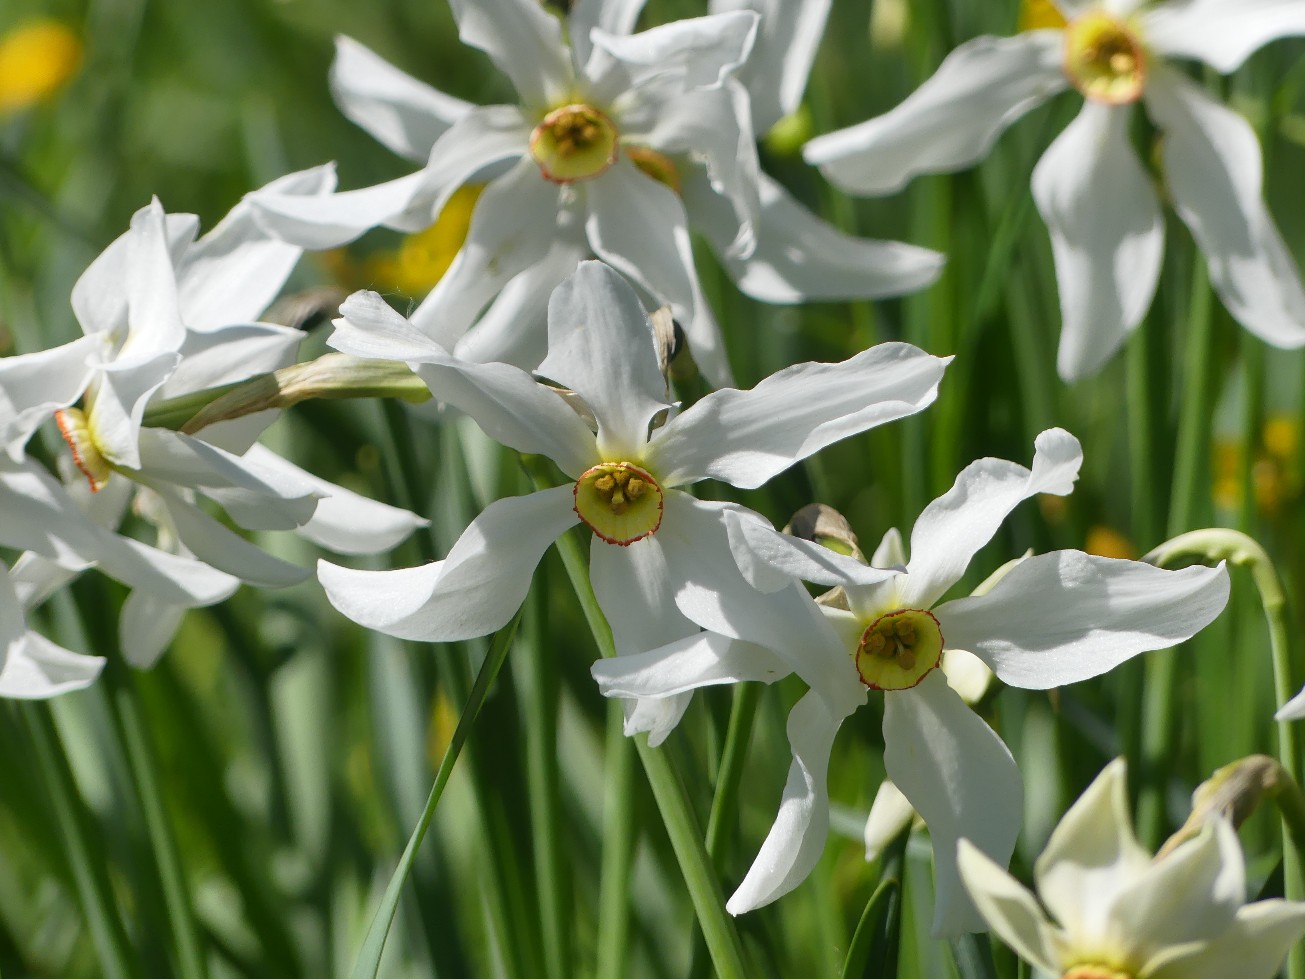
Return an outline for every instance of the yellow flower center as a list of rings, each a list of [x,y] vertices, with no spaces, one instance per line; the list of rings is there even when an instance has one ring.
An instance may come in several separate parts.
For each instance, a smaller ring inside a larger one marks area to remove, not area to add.
[[[589,469],[576,481],[573,493],[575,502],[574,508],[579,518],[606,542],[625,547],[656,532],[661,522],[664,506],[664,493],[656,479],[644,469],[629,462],[601,463]]]
[[[545,178],[558,183],[565,183],[597,177],[616,161],[618,135],[615,126],[604,113],[590,105],[578,103],[561,106],[549,112],[533,130],[530,140],[530,151]]]
[[[55,412],[55,420],[65,441],[69,445],[74,463],[87,478],[92,493],[97,492],[104,487],[112,471],[112,466],[99,449],[84,412],[77,408],[67,408]]]
[[[1092,11],[1072,22],[1066,29],[1064,69],[1069,80],[1085,97],[1108,104],[1117,105],[1133,102],[1141,97],[1146,79],[1147,52],[1134,26],[1102,11]]]
[[[630,161],[643,173],[666,186],[678,195],[682,188],[681,179],[677,168],[669,157],[648,147],[640,146],[626,146],[625,151]]]
[[[1073,966],[1063,974],[1063,979],[1134,979],[1131,973],[1119,970],[1107,965],[1087,963]]]
[[[916,609],[899,609],[879,616],[864,630],[855,654],[855,664],[863,683],[872,689],[887,690],[904,690],[915,686],[940,663],[943,649],[943,638],[938,621],[929,611]]]

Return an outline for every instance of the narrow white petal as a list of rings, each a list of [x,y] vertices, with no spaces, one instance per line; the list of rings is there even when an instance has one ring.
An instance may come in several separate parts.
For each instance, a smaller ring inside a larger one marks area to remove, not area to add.
[[[1141,652],[1170,647],[1191,637],[1218,616],[1228,601],[1229,581],[1225,565],[1168,571],[1138,562],[1106,558],[1069,550],[1034,556],[1014,567],[987,595],[953,600],[934,610],[948,644],[968,650],[988,664],[1002,681],[1017,688],[1042,689],[1073,683],[1102,674]]]
[[[912,803],[929,828],[934,854],[936,904],[932,930],[937,937],[985,929],[983,921],[962,885],[956,863],[957,843],[963,836],[1002,867],[1009,861],[1023,816],[1023,787],[1019,772],[1005,744],[961,699],[948,685],[940,671],[934,670],[912,689],[886,693],[883,726],[887,774]]]
[[[1128,805],[1125,762],[1118,758],[1105,767],[1060,820],[1035,865],[1034,875],[1039,895],[1053,917],[1062,923],[1074,941],[1091,948],[1114,939],[1108,920],[1117,895],[1148,871],[1153,859],[1136,839]]]
[[[105,457],[120,465],[135,469],[140,467],[139,442],[145,410],[148,402],[172,374],[181,359],[179,353],[164,352],[139,358],[120,358],[100,371],[89,388],[86,398],[88,422],[94,433],[96,444]]]
[[[881,782],[871,806],[863,833],[867,861],[873,861],[879,857],[885,847],[908,828],[917,815],[911,803],[888,778]]]
[[[706,478],[721,479],[743,489],[755,488],[802,459],[835,441],[917,412],[933,402],[944,370],[951,358],[937,358],[905,343],[882,343],[838,364],[808,363],[791,366],[768,377],[751,390],[723,389],[708,395],[654,434],[647,458],[666,482],[674,486]]]
[[[567,95],[574,81],[570,53],[563,43],[560,22],[534,0],[450,0],[462,42],[485,52],[511,80],[524,103],[541,108],[548,107]]]
[[[904,544],[900,532],[896,527],[892,527],[886,532],[873,553],[870,562],[873,567],[888,569],[899,568],[904,570],[907,563],[907,558]]]
[[[1031,893],[967,839],[961,839],[958,851],[958,864],[962,879],[980,914],[993,931],[1023,959],[1053,974],[1061,971],[1059,958],[1051,935],[1053,928]]]
[[[747,58],[752,48],[759,18],[752,11],[736,11],[674,21],[634,34],[615,34],[599,29],[590,33],[593,44],[626,65],[643,66],[658,74],[676,74],[682,76],[684,89],[717,86]],[[635,85],[640,81],[639,73],[631,73]]]
[[[726,905],[728,912],[736,915],[770,903],[797,887],[816,865],[823,850],[829,827],[827,773],[830,751],[843,717],[829,713],[827,705],[812,691],[804,696],[790,711],[787,728],[793,759],[775,822],[747,874]]]
[[[23,699],[44,699],[87,687],[97,679],[105,663],[103,658],[76,653],[59,646],[35,632],[30,632],[21,640],[10,645],[7,658],[0,656],[0,697]]]
[[[1298,720],[1305,717],[1305,688],[1304,688],[1284,704],[1275,714],[1275,720],[1282,721]]]
[[[1147,42],[1159,54],[1171,57],[1192,58],[1203,61],[1225,74],[1235,71],[1249,55],[1265,44],[1278,38],[1305,34],[1305,8],[1296,0],[1190,0],[1159,4],[1144,14],[1143,27]]]
[[[1071,492],[1082,462],[1082,450],[1077,438],[1059,428],[1042,431],[1035,440],[1035,453],[1031,470],[1012,462],[994,458],[979,459],[965,468],[947,493],[931,502],[920,515],[912,530],[907,580],[902,585],[902,603],[909,607],[928,608],[963,575],[973,555],[990,540],[1010,512],[1022,501],[1041,492],[1063,496]],[[963,641],[952,642],[948,643],[974,651]]]
[[[646,0],[574,0],[569,17],[570,40],[574,53],[574,60],[577,65],[587,65],[592,50],[591,31],[596,27],[610,34],[623,35],[633,32],[637,20],[645,5]]]
[[[119,623],[120,644],[124,657],[129,664],[138,669],[151,669],[173,639],[186,611],[184,607],[166,601],[142,591],[132,591],[124,602]]]
[[[1265,900],[1239,908],[1231,926],[1207,943],[1166,958],[1163,965],[1148,969],[1148,979],[1225,979],[1234,975],[1239,979],[1269,979],[1277,975],[1289,951],[1305,932],[1305,904],[1280,900]]]
[[[222,385],[279,369],[292,363],[305,333],[292,328],[263,323],[233,323],[206,332],[189,331],[181,348],[181,360],[157,394],[161,400]],[[210,440],[206,430],[205,439]]]
[[[125,285],[129,320],[126,338],[117,356],[122,359],[141,358],[161,352],[173,352],[181,345],[185,330],[181,317],[177,281],[166,216],[160,203],[156,199],[133,215],[128,246]]]
[[[1057,367],[1061,378],[1071,382],[1096,372],[1138,325],[1152,302],[1158,280],[1164,244],[1164,225],[1152,184],[1128,141],[1127,126],[1131,110],[1087,100],[1076,118],[1053,143],[1034,169],[1032,187],[1035,200],[1051,236],[1062,315],[1062,330]]]
[[[340,306],[341,316],[333,321],[334,331],[326,342],[335,349],[359,358],[410,362],[442,362],[449,359],[448,351],[395,310],[376,292],[363,290],[351,294]]]
[[[790,671],[773,653],[761,646],[709,632],[698,632],[647,652],[597,661],[590,668],[603,696],[627,698],[666,698],[707,686],[751,681],[769,683],[788,675]]]
[[[598,420],[598,449],[604,458],[638,458],[647,440],[651,418],[669,405],[666,382],[660,373],[651,325],[641,303],[631,287],[619,274],[600,262],[585,262],[551,294],[548,306],[548,355],[537,373],[579,393]]]
[[[899,242],[859,238],[844,233],[799,204],[774,179],[760,175],[760,206],[755,251],[745,259],[724,257],[724,262],[743,293],[772,304],[890,297],[918,291],[933,283],[941,274],[946,258],[938,252]]]
[[[270,236],[259,223],[252,205],[246,197],[209,232],[187,249],[177,268],[181,315],[189,330],[209,331],[229,324],[256,321],[277,296],[300,257],[302,249]],[[321,200],[335,188],[334,165],[325,165],[280,177],[256,192]]]
[[[103,345],[98,337],[87,336],[66,344],[29,354],[0,358],[0,447],[16,461],[22,460],[24,448],[34,431],[51,417],[56,410],[71,405],[82,395],[95,371],[94,358]]]
[[[174,490],[161,484],[155,484],[151,487],[159,494],[175,527],[178,539],[200,561],[254,586],[275,588],[293,586],[309,577],[309,572],[293,564],[272,556],[179,496]]]
[[[1008,38],[980,37],[958,47],[943,62],[936,73],[893,111],[860,124],[814,139],[803,149],[807,162],[817,165],[834,184],[854,193],[872,195],[893,194],[917,174],[953,171],[975,164],[987,154],[1000,133],[1023,114],[1067,86],[1061,64],[1063,43],[1061,31],[1035,31]]]
[[[818,543],[778,532],[759,516],[748,511],[724,511],[723,515],[736,561],[750,584],[763,591],[774,592],[798,579],[830,587],[841,585],[873,585],[893,577],[896,572],[866,565],[849,556],[838,553]]]
[[[1266,208],[1262,193],[1262,160],[1258,140],[1247,120],[1213,100],[1196,85],[1172,70],[1156,77],[1146,92],[1147,111],[1166,134],[1162,144],[1164,170],[1176,210],[1191,231],[1206,259],[1213,287],[1234,318],[1254,334],[1276,347],[1294,348],[1305,344],[1305,292],[1298,269]]]
[[[418,162],[425,162],[436,140],[456,121],[473,108],[471,103],[445,94],[401,71],[355,40],[342,35],[336,37],[336,55],[330,70],[330,86],[333,97],[344,115],[394,152]]]
[[[434,642],[456,641],[490,633],[506,625],[524,599],[540,557],[559,535],[579,520],[571,507],[571,486],[561,486],[520,497],[503,498],[490,505],[466,529],[444,560],[415,568],[386,571],[357,571],[319,561],[318,576],[332,604],[354,622],[400,638]]]

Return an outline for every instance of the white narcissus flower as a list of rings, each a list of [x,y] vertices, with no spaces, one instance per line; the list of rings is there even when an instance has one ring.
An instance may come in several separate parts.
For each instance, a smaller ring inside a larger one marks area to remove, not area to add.
[[[25,615],[26,609],[16,590],[8,568],[0,561],[0,697],[23,699],[45,699],[59,694],[86,687],[97,678],[104,664],[103,658],[75,653],[60,646],[28,628]]]
[[[964,835],[1000,863],[1009,860],[1022,818],[1021,775],[1001,739],[965,704],[938,668],[945,649],[967,649],[1010,686],[1041,689],[1091,678],[1144,651],[1168,647],[1188,638],[1214,618],[1228,601],[1228,578],[1224,566],[1167,571],[1143,564],[1062,551],[1027,558],[1010,569],[987,594],[938,603],[1017,503],[1038,493],[1069,494],[1082,461],[1078,440],[1056,428],[1039,435],[1031,470],[1002,459],[982,459],[965,468],[950,491],[927,506],[913,527],[909,562],[891,576],[813,543],[779,534],[751,513],[726,512],[724,522],[738,566],[751,584],[770,594],[760,605],[740,587],[681,587],[676,604],[686,617],[709,630],[643,655],[598,663],[591,669],[606,695],[645,698],[676,695],[706,684],[761,680],[795,672],[812,688],[789,714],[788,734],[794,757],[775,824],[727,908],[736,914],[769,903],[797,886],[817,862],[829,829],[826,773],[831,746],[840,725],[875,690],[884,692],[883,731],[887,774],[928,824],[933,842],[936,885],[935,934],[951,934],[984,926],[956,880],[955,842]],[[848,609],[817,606],[794,578],[845,589]]]
[[[549,304],[549,353],[538,373],[576,392],[593,414],[596,432],[556,393],[514,366],[465,362],[451,356],[372,294],[357,294],[344,304],[332,345],[356,356],[407,361],[438,398],[468,414],[489,436],[517,451],[549,456],[573,483],[493,503],[471,523],[443,561],[411,569],[382,572],[350,570],[322,562],[318,573],[332,603],[353,621],[392,635],[424,641],[452,641],[488,633],[504,626],[521,603],[543,552],[562,533],[580,521],[593,529],[590,566],[594,588],[622,654],[640,652],[698,631],[675,607],[676,592],[702,576],[723,560],[738,578],[722,522],[735,506],[698,500],[680,488],[709,477],[751,489],[834,441],[921,410],[933,401],[948,358],[937,358],[904,343],[883,343],[838,364],[805,363],[785,369],[746,391],[724,388],[680,413],[669,404],[648,321],[637,295],[619,275],[599,262],[586,262],[554,292]],[[688,698],[643,704],[627,725],[659,739],[676,723]],[[653,429],[654,417],[665,413],[669,420]],[[759,606],[766,600],[742,584]]]
[[[251,196],[271,231],[313,249],[338,245],[379,224],[407,232],[427,228],[460,185],[489,181],[475,206],[466,240],[448,271],[413,315],[412,322],[449,350],[487,309],[483,330],[511,335],[490,344],[514,362],[531,368],[528,335],[541,319],[542,299],[583,259],[595,255],[626,275],[657,302],[670,305],[704,371],[717,385],[729,383],[730,371],[695,269],[688,227],[701,229],[746,291],[769,302],[896,295],[929,285],[941,271],[941,255],[909,245],[853,239],[819,220],[759,173],[746,89],[728,82],[752,49],[758,15],[743,10],[680,21],[632,34],[642,0],[580,0],[562,25],[535,0],[452,0],[462,41],[485,51],[515,85],[521,104],[476,106],[445,95],[399,71],[348,37],[338,39],[331,87],[345,114],[392,149],[423,164],[423,170],[397,180],[312,201],[265,191]]]
[[[1007,124],[1071,84],[1088,99],[1080,113],[1044,154],[1033,174],[1033,196],[1051,235],[1063,318],[1057,369],[1064,380],[1074,380],[1095,373],[1142,320],[1156,291],[1164,242],[1164,224],[1155,188],[1127,138],[1132,103],[1140,101],[1163,136],[1159,149],[1167,194],[1206,258],[1213,287],[1236,320],[1271,345],[1292,348],[1305,344],[1305,292],[1297,269],[1263,201],[1260,143],[1247,121],[1212,98],[1166,59],[1197,59],[1224,73],[1233,72],[1254,50],[1278,37],[1305,34],[1305,4],[1297,0],[1097,0],[1056,0],[1068,23],[1064,30],[1036,30],[1012,38],[980,37],[957,48],[921,87],[890,113],[808,142],[804,155],[839,186],[858,194],[894,193],[916,174],[950,171],[978,163]]]
[[[965,839],[959,845],[959,863],[963,880],[985,921],[1018,955],[1052,976],[1080,979],[1266,979],[1276,975],[1290,948],[1305,932],[1305,903],[1275,899],[1246,904],[1244,859],[1233,827],[1223,817],[1214,817],[1198,835],[1156,860],[1135,839],[1127,804],[1125,763],[1119,758],[1104,769],[1059,823],[1034,868],[1038,898]]]

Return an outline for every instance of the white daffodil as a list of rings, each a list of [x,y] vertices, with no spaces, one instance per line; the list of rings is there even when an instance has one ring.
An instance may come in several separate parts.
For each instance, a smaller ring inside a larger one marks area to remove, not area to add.
[[[1197,836],[1156,860],[1136,841],[1127,805],[1125,763],[1119,758],[1104,769],[1060,822],[1034,867],[1038,898],[965,839],[960,842],[959,863],[963,880],[986,922],[1017,954],[1050,976],[1077,979],[1265,979],[1276,975],[1290,948],[1305,932],[1305,903],[1273,899],[1247,904],[1244,860],[1234,829],[1225,819],[1216,815]]]
[[[955,843],[963,835],[1003,864],[1012,852],[1022,816],[1022,783],[1003,741],[961,700],[938,667],[947,648],[971,651],[1007,685],[1038,689],[1072,683],[1103,673],[1136,654],[1184,641],[1214,618],[1226,603],[1229,584],[1224,566],[1173,571],[1065,550],[1017,562],[985,595],[938,603],[1016,504],[1037,493],[1069,494],[1082,461],[1078,441],[1054,428],[1038,436],[1032,470],[1000,459],[981,459],[962,471],[951,490],[924,509],[912,532],[909,562],[890,576],[816,544],[777,533],[753,514],[727,511],[718,534],[730,536],[743,577],[769,595],[760,606],[742,584],[681,587],[676,604],[689,619],[710,630],[643,655],[593,665],[603,693],[624,697],[674,696],[706,684],[772,679],[794,671],[812,688],[789,713],[788,734],[794,757],[777,819],[751,869],[727,905],[734,914],[764,905],[798,886],[819,858],[829,827],[826,773],[832,742],[843,720],[865,702],[869,690],[884,691],[883,729],[887,774],[928,824],[933,842],[937,899],[933,930],[942,935],[983,927],[956,878]],[[847,609],[816,605],[795,578],[845,589]],[[727,569],[712,569],[723,582]]]
[[[701,570],[733,561],[722,521],[734,506],[697,500],[679,488],[709,477],[752,489],[831,442],[916,412],[932,402],[948,358],[936,358],[902,342],[881,344],[838,364],[807,363],[785,369],[749,390],[717,390],[680,414],[669,404],[648,321],[637,295],[619,275],[600,263],[588,261],[553,293],[548,307],[549,352],[538,373],[576,392],[593,415],[589,424],[556,393],[517,368],[501,364],[477,364],[455,359],[372,294],[357,294],[344,304],[332,345],[357,356],[408,361],[438,398],[470,415],[488,435],[514,450],[550,457],[573,483],[495,502],[471,523],[443,561],[411,569],[383,572],[355,571],[322,562],[318,573],[332,603],[354,621],[389,634],[424,641],[450,641],[486,634],[504,625],[522,602],[541,555],[558,536],[579,521],[594,530],[589,570],[621,654],[640,652],[698,631],[676,608],[674,595],[691,580],[711,588]],[[662,738],[679,717],[685,698],[646,705],[653,713],[630,718],[630,727]],[[650,427],[659,414],[668,418],[660,427]]]
[[[535,0],[452,0],[463,42],[484,50],[516,86],[521,105],[472,106],[410,78],[349,38],[339,38],[331,85],[343,112],[389,147],[425,165],[421,171],[391,182],[312,201],[264,191],[252,196],[271,231],[310,248],[342,244],[377,224],[411,232],[429,227],[453,192],[469,181],[489,181],[475,206],[466,241],[446,274],[412,316],[413,322],[449,350],[493,300],[481,330],[508,332],[517,346],[542,318],[542,300],[583,259],[595,255],[619,270],[659,303],[670,305],[705,373],[719,385],[730,379],[717,327],[701,293],[690,244],[689,225],[701,229],[748,292],[771,301],[899,294],[931,283],[941,270],[941,255],[911,246],[850,238],[817,219],[759,174],[746,90],[726,82],[748,56],[759,18],[750,10],[679,21],[631,35],[642,0],[580,0],[562,23]],[[492,345],[526,367],[529,356],[500,338]]]
[[[1097,371],[1143,318],[1155,294],[1163,251],[1164,225],[1156,190],[1128,140],[1131,105],[1139,100],[1161,133],[1160,156],[1168,197],[1205,255],[1212,284],[1230,313],[1251,332],[1279,348],[1305,345],[1305,291],[1294,263],[1263,202],[1261,147],[1248,121],[1216,101],[1167,59],[1197,59],[1226,74],[1236,69],[1252,52],[1277,37],[1305,34],[1305,5],[1298,0],[1172,0],[1147,4],[1137,0],[1055,0],[1069,24],[1062,30],[1035,30],[1012,38],[980,37],[957,48],[916,92],[888,114],[811,141],[804,152],[835,184],[858,194],[892,194],[916,174],[949,171],[972,165],[986,155],[999,133],[1022,114],[1071,85],[1087,98],[1082,111],[1048,149],[1033,172],[1033,195],[1052,238],[1063,319],[1057,368],[1066,381]]]
[[[103,658],[75,653],[56,644],[28,628],[25,615],[26,609],[20,600],[7,567],[0,561],[0,697],[23,699],[43,699],[86,687],[97,678],[104,664]]]

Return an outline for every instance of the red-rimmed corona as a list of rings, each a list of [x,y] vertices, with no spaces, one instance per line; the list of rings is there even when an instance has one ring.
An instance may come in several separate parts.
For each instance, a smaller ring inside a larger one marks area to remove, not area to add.
[[[655,533],[661,524],[664,508],[664,493],[658,480],[645,469],[627,461],[598,464],[582,474],[573,487],[574,509],[581,520],[606,542],[625,547]]]

